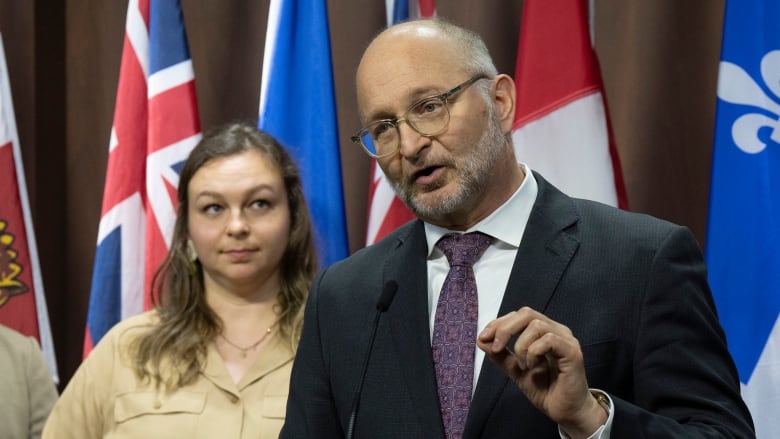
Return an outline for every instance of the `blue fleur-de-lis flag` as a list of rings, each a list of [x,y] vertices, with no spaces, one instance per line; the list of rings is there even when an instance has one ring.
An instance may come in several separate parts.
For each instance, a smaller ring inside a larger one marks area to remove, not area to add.
[[[776,437],[780,428],[780,417],[777,412],[780,399],[780,223],[780,3],[776,0],[727,0],[717,93],[718,97],[706,250],[710,283],[731,352],[737,365],[744,397],[754,418],[758,439]]]

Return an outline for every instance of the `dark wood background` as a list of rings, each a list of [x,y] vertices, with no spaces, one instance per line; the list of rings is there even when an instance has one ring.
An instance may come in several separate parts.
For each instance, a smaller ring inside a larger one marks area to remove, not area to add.
[[[22,151],[61,379],[65,383],[79,365],[95,248],[127,5],[125,0],[0,0],[0,30],[3,36]],[[602,69],[611,117],[625,177],[631,210],[648,213],[690,227],[703,245],[705,236],[719,56],[721,41],[724,0],[594,0],[595,43]],[[258,105],[268,0],[181,0],[194,64],[201,121],[204,128],[235,119],[256,119]],[[353,77],[362,49],[385,22],[383,0],[328,0],[350,244],[353,251],[363,246],[370,161],[349,141],[347,136],[358,127]],[[481,32],[501,72],[514,73],[522,0],[436,0],[439,15]]]

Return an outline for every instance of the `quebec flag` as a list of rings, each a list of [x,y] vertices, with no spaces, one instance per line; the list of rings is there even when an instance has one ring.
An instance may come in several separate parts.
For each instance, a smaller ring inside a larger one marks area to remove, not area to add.
[[[709,268],[709,279],[731,352],[737,365],[744,399],[752,412],[758,439],[776,438],[780,429],[780,296],[780,3],[775,0],[727,0],[717,94],[718,96],[706,255]]]

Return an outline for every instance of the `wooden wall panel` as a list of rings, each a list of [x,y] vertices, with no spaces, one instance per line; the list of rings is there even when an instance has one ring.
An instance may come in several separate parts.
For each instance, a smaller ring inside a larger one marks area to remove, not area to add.
[[[649,213],[692,228],[700,243],[704,243],[709,189],[710,166],[714,126],[716,81],[720,52],[724,1],[701,0],[682,2],[671,0],[616,2],[604,0],[598,3],[596,19],[596,47],[599,54],[613,128],[623,167],[631,210]]]
[[[63,164],[67,175],[66,183],[67,205],[61,216],[65,225],[65,252],[60,264],[66,268],[67,281],[53,286],[47,281],[48,296],[54,299],[50,304],[61,376],[68,378],[81,361],[86,316],[101,207],[106,165],[124,32],[126,4],[96,0],[68,0],[64,16],[67,30],[65,48],[66,68],[63,84],[66,94],[66,158]]]

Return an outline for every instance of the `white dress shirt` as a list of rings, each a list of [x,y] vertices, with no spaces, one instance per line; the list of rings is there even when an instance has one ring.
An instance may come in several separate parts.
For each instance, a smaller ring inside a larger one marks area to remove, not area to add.
[[[428,303],[430,336],[432,340],[435,317],[435,312],[442,286],[449,270],[449,264],[445,254],[435,246],[440,238],[449,233],[460,233],[481,232],[495,238],[479,259],[473,265],[478,291],[478,314],[477,335],[491,321],[496,318],[506,289],[511,271],[538,192],[538,185],[527,164],[519,163],[526,175],[520,186],[507,201],[487,217],[464,232],[454,231],[427,223],[424,223],[428,249],[427,267],[428,279]],[[608,439],[614,412],[611,397],[608,422],[592,435],[589,439]],[[485,355],[479,348],[475,348],[475,357],[472,395],[474,391]],[[561,438],[568,437],[561,431]]]

